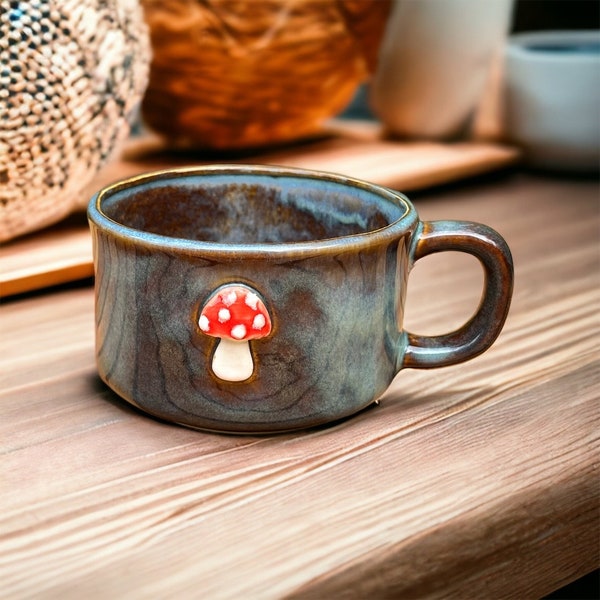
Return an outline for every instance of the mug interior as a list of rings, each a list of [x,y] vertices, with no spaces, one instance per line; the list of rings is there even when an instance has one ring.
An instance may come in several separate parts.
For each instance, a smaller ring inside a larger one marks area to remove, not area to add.
[[[402,199],[382,188],[336,177],[279,174],[275,170],[267,172],[216,172],[163,174],[159,177],[135,179],[100,196],[99,208],[108,218],[122,225],[136,230],[173,238],[224,244],[275,244],[314,241],[366,233],[386,227],[404,217],[409,209]]]

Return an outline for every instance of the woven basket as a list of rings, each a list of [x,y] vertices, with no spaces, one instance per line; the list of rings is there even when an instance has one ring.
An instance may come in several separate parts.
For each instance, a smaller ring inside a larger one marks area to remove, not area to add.
[[[176,144],[219,149],[238,149],[289,141],[313,134],[324,120],[336,114],[347,105],[359,84],[374,70],[379,45],[389,10],[388,0],[263,0],[257,1],[141,0],[151,32],[153,56],[149,86],[143,104],[143,115],[148,124]]]
[[[85,205],[89,199],[80,193],[98,171],[116,151],[129,132],[129,123],[138,107],[147,82],[150,49],[147,29],[137,0],[32,0],[22,1],[0,0],[0,195],[0,242],[58,221],[72,211]]]

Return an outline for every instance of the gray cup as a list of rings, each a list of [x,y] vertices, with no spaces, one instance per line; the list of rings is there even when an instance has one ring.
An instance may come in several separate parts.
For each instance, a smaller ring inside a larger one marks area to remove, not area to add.
[[[88,213],[93,235],[96,279],[97,366],[102,379],[124,399],[156,417],[201,429],[245,433],[285,431],[319,425],[351,415],[378,399],[402,367],[431,368],[465,361],[488,349],[500,332],[509,307],[513,281],[511,254],[502,237],[484,225],[455,221],[421,222],[409,201],[401,194],[385,188],[338,175],[283,168],[244,166],[214,166],[166,171],[136,177],[107,187],[92,198]],[[479,258],[486,276],[481,304],[473,317],[458,330],[442,336],[424,337],[403,330],[403,310],[409,271],[415,261],[428,254],[447,250],[466,252]]]

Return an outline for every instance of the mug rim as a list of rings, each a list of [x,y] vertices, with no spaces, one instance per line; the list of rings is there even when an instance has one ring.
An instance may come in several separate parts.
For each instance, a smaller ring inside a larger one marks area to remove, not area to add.
[[[218,164],[172,168],[149,172],[126,178],[104,187],[91,197],[87,212],[88,219],[100,230],[122,240],[150,249],[177,251],[190,255],[254,258],[331,253],[343,251],[355,251],[373,244],[395,239],[402,233],[406,233],[417,220],[417,214],[413,205],[404,194],[377,184],[335,173],[301,168],[243,164]],[[290,177],[310,180],[327,181],[351,188],[359,188],[405,209],[401,216],[383,227],[359,233],[307,241],[270,243],[229,243],[195,240],[152,233],[123,224],[109,217],[102,208],[103,201],[115,193],[148,182],[205,175],[264,175],[270,177]]]
[[[558,64],[568,66],[587,64],[597,66],[600,61],[599,53],[569,52],[558,52],[545,49],[545,45],[567,46],[573,44],[600,43],[600,32],[596,30],[547,30],[545,31],[534,31],[522,32],[511,35],[506,46],[506,54],[513,60],[519,60],[525,62]]]

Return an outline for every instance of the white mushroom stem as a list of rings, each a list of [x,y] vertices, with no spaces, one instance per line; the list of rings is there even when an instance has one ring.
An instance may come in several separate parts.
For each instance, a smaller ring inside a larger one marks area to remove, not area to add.
[[[212,369],[214,374],[221,379],[229,381],[244,381],[252,376],[254,369],[254,365],[248,341],[243,340],[239,341],[226,338],[221,338],[214,352],[212,363]]]

